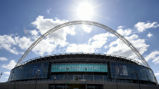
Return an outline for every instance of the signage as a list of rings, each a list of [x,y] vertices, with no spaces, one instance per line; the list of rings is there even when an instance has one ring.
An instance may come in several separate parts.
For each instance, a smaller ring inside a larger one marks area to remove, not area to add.
[[[51,67],[51,72],[108,72],[107,65],[108,64],[97,64],[93,63],[85,64],[81,64],[67,63],[63,63],[59,64],[52,64]]]

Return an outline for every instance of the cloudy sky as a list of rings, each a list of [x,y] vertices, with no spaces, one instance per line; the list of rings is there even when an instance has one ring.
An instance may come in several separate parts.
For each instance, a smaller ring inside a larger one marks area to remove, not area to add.
[[[78,20],[89,20],[98,22],[106,25],[110,27],[115,30],[122,35],[132,43],[139,51],[144,57],[150,66],[153,70],[159,82],[159,46],[158,48],[159,40],[159,14],[158,10],[159,6],[159,0],[96,0],[1,0],[0,3],[0,65],[0,70],[3,74],[0,81],[7,81],[10,71],[15,65],[18,60],[22,55],[27,48],[39,37],[47,31],[55,26],[69,21]],[[92,26],[84,25],[78,25],[76,26],[69,26],[61,29],[51,34],[41,41],[27,56],[24,61],[37,57],[42,56],[59,54],[68,53],[93,53],[108,54],[112,55],[121,56],[133,59],[139,59],[122,41],[112,34],[100,28]]]

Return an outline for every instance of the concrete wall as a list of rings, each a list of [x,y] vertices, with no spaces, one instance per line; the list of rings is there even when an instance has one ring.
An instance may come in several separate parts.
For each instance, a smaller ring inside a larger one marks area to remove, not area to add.
[[[24,82],[16,82],[12,83],[14,82],[10,83],[9,82],[7,83],[0,83],[0,89],[47,89],[49,88],[49,84],[55,84],[55,82],[51,81],[38,81],[40,82],[32,81],[28,81]],[[152,85],[148,85],[144,84],[146,85],[141,85],[133,83],[117,83],[107,82],[103,82],[104,86],[102,87],[105,89],[159,89],[159,86]],[[64,84],[67,82],[63,83],[65,82],[62,83],[58,82],[58,84]],[[78,83],[75,84],[81,84],[79,81]],[[68,84],[74,83],[72,82]],[[82,84],[86,84],[86,83],[82,83]],[[88,83],[88,84],[92,84],[90,83]]]
[[[1,83],[0,85],[0,89],[48,89],[48,84],[44,83],[37,83],[37,84],[34,82],[29,82],[31,83],[25,82],[27,83],[23,82],[19,82],[17,83]]]

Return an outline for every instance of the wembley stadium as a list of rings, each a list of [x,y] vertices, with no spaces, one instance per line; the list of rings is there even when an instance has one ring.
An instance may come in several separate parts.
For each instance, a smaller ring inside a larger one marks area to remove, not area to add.
[[[5,87],[1,87],[1,89],[158,89],[157,86],[157,82],[152,70],[149,68],[139,65],[136,63],[128,60],[124,58],[111,56],[92,54],[67,54],[63,55],[57,55],[44,57],[35,59],[28,62],[13,69],[12,70],[7,84]]]
[[[17,64],[11,71],[8,81],[4,83],[0,83],[0,89],[159,89],[158,83],[154,74],[152,70],[142,56],[132,44],[122,36],[110,28],[102,24],[90,21],[74,21],[70,22],[67,22],[63,24],[57,26],[47,32],[40,37],[29,47],[18,61]],[[21,63],[22,61],[25,57],[36,45],[37,44],[51,32],[53,32],[63,27],[72,25],[76,25],[77,24],[81,24],[94,25],[101,28],[106,29],[111,33],[112,33],[122,40],[125,44],[130,47],[133,52],[137,55],[140,61],[138,62],[132,59],[128,59],[128,58],[109,55],[103,54],[97,54],[89,53],[91,54],[86,53],[64,54],[53,55],[47,56],[31,59],[28,61]]]

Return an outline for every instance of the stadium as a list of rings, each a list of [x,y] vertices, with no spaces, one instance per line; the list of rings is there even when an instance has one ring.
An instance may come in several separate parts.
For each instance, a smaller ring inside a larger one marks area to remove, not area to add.
[[[8,81],[0,84],[0,89],[159,89],[158,83],[154,74],[152,70],[142,56],[137,50],[137,49],[133,47],[131,43],[128,41],[122,36],[113,30],[102,24],[96,23],[97,22],[85,21],[71,21],[73,22],[68,22],[57,26],[47,32],[43,35],[28,48],[23,55],[19,60],[16,65],[11,71]],[[65,54],[53,55],[42,57],[32,59],[26,62],[22,63],[21,62],[25,57],[32,49],[34,47],[44,38],[51,32],[53,32],[59,29],[60,28],[71,25],[75,25],[77,24],[81,24],[94,25],[107,30],[108,31],[112,33],[118,37],[131,48],[131,49],[139,58],[140,62],[138,62],[134,60],[122,57],[100,54],[85,54],[81,53],[73,54]]]

